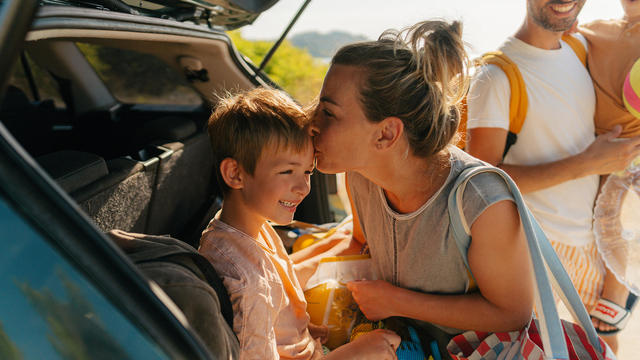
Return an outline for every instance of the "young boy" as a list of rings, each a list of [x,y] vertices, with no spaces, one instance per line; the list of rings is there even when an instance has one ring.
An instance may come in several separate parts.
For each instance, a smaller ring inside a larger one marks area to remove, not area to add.
[[[616,127],[620,127],[620,138],[627,138],[631,141],[638,142],[640,131],[640,121],[626,109],[622,98],[624,81],[632,66],[640,55],[640,1],[630,0],[620,0],[625,14],[622,19],[608,20],[598,20],[582,26],[578,29],[585,37],[589,43],[588,62],[589,71],[593,81],[596,97],[595,125],[597,134],[609,132]],[[615,352],[618,348],[616,333],[621,330],[625,321],[618,319],[628,318],[635,298],[623,284],[619,283],[613,273],[607,269],[602,287],[601,298],[591,312],[597,330]],[[627,190],[632,187],[630,183],[631,179],[612,174],[609,185],[599,194],[595,214],[597,229],[600,236],[620,236],[619,219],[610,219],[620,212],[601,207],[607,202],[611,203],[623,198]],[[623,261],[627,254],[616,254]],[[600,181],[603,185],[606,176]]]
[[[309,333],[309,316],[306,311],[306,301],[292,261],[288,256],[280,239],[269,223],[286,224],[291,222],[296,208],[310,190],[310,176],[314,167],[314,152],[311,139],[306,130],[307,117],[303,110],[284,93],[271,89],[259,88],[220,101],[209,120],[208,129],[213,148],[215,168],[218,180],[223,190],[224,204],[202,235],[199,252],[209,259],[220,276],[230,295],[234,313],[233,329],[239,339],[242,359],[317,359],[323,357],[322,345]],[[400,340],[393,332],[378,331],[363,339],[340,347],[327,355],[325,359],[393,359]]]

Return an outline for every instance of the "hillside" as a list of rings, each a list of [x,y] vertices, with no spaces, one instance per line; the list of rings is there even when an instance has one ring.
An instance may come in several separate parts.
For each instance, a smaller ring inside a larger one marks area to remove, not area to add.
[[[369,40],[364,36],[360,35],[356,35],[341,31],[334,31],[327,33],[321,33],[313,31],[296,34],[289,39],[292,44],[297,47],[307,49],[312,56],[318,58],[329,58],[334,54],[337,49],[346,44],[360,41]]]

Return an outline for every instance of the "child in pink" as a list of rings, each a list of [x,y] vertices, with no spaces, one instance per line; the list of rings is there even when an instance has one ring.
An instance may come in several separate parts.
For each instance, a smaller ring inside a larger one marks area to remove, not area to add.
[[[596,94],[596,102],[595,125],[597,134],[602,134],[610,131],[616,127],[620,126],[620,137],[629,141],[640,142],[640,120],[631,114],[626,108],[622,97],[624,82],[632,66],[640,57],[640,1],[632,0],[620,0],[625,13],[623,19],[599,20],[581,26],[579,30],[587,39],[589,47],[587,63]],[[630,315],[635,297],[618,280],[608,267],[600,299],[591,313],[596,328],[613,350],[617,351],[618,344],[616,333],[623,328]],[[612,174],[601,179],[601,189],[594,212],[596,235],[603,239],[607,237],[621,237],[620,216],[619,206],[629,189],[633,187],[633,183],[640,180],[638,176],[625,171],[621,174]],[[618,251],[607,255],[626,262],[626,253]]]
[[[310,191],[310,176],[314,168],[314,152],[311,140],[305,128],[308,119],[302,109],[285,94],[276,90],[260,88],[219,101],[208,126],[213,148],[217,177],[223,189],[224,199],[222,208],[210,223],[202,235],[199,252],[207,257],[221,277],[230,296],[234,312],[233,329],[239,339],[242,359],[393,359],[400,340],[398,336],[389,331],[375,331],[363,339],[341,346],[325,356],[319,340],[312,336],[304,295],[296,273],[296,268],[271,224],[286,224],[291,222],[296,208]]]

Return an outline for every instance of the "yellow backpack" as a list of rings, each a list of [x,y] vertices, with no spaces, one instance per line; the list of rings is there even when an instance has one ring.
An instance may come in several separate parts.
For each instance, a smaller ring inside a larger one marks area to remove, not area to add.
[[[524,80],[516,64],[508,57],[503,53],[499,51],[485,53],[473,62],[476,67],[487,64],[496,65],[505,73],[508,79],[511,91],[509,106],[509,130],[503,156],[504,157],[509,149],[517,141],[517,135],[520,131],[524,123],[528,108],[528,99]],[[576,54],[585,67],[586,65],[587,52],[583,44],[579,39],[569,35],[564,35],[562,38],[572,49]],[[457,146],[464,150],[466,143],[467,117],[467,104],[465,98],[462,104],[460,124],[459,123],[458,132],[460,136]]]

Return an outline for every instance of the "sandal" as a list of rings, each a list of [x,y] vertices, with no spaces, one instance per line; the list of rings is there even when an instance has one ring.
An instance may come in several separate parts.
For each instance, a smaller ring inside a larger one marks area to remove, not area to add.
[[[596,333],[603,335],[611,335],[616,333],[623,329],[631,316],[631,312],[636,302],[637,296],[630,292],[626,303],[626,307],[623,307],[605,299],[600,299],[597,303],[594,309],[590,312],[590,316],[601,321],[601,322],[616,328],[613,330],[603,331],[596,328]]]

